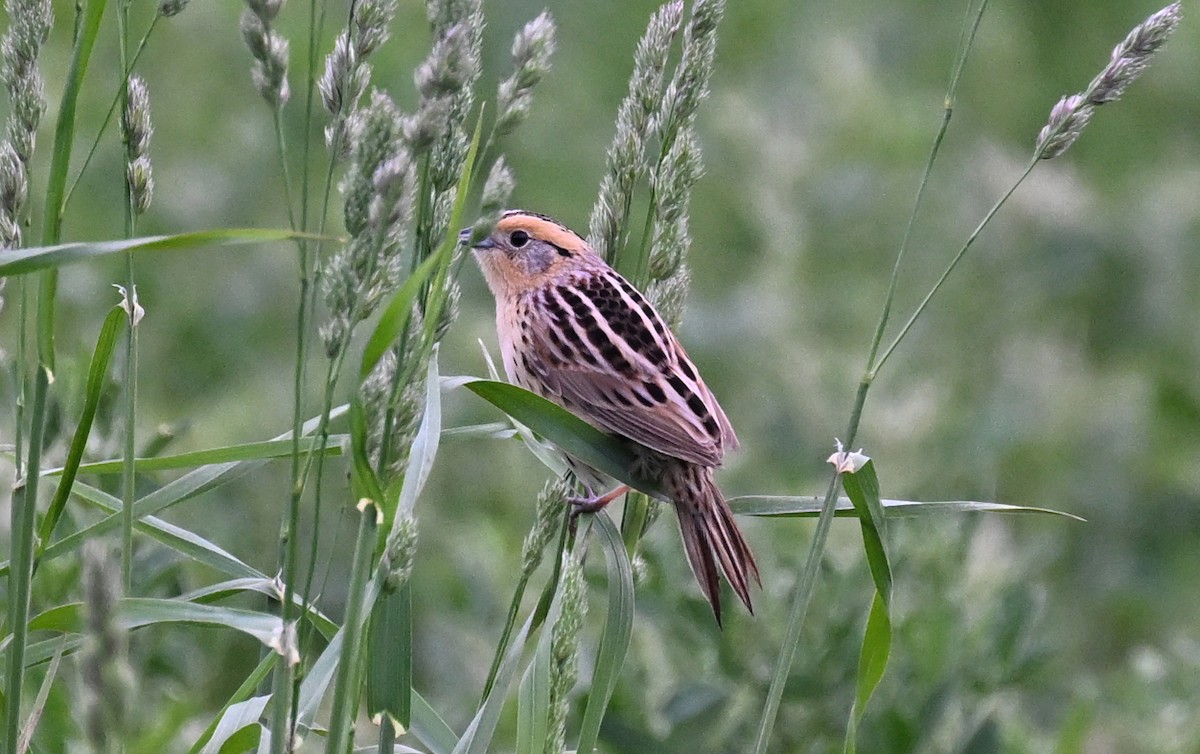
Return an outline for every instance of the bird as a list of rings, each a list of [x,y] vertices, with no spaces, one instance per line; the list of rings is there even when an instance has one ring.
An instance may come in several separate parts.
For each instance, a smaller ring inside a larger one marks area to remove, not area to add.
[[[684,349],[647,298],[597,254],[583,237],[549,216],[519,209],[503,212],[491,233],[471,246],[496,304],[497,333],[508,380],[558,405],[605,432],[634,442],[640,469],[650,471],[674,505],[688,563],[720,626],[722,614],[718,568],[751,615],[750,578],[762,586],[755,558],[712,474],[727,452],[740,444],[729,420]],[[621,486],[606,494],[597,494],[614,482],[605,475],[566,453],[566,461],[590,496],[571,500],[579,510],[594,511],[629,489]],[[462,241],[470,243],[470,229],[463,231]]]

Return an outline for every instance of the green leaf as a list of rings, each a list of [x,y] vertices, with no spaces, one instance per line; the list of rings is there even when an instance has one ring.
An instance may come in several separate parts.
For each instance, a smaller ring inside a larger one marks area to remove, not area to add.
[[[322,237],[279,229],[243,229],[219,229],[146,237],[93,242],[78,242],[0,251],[0,276],[11,276],[41,270],[56,269],[65,265],[125,252],[173,250],[207,246],[252,244],[275,242],[304,238],[317,239]]]
[[[371,613],[367,652],[366,707],[369,717],[376,722],[386,714],[398,730],[405,730],[411,725],[411,692],[413,663],[412,652],[412,599],[410,583],[406,582],[399,589],[383,592],[375,603]]]
[[[856,688],[856,697],[850,714],[844,746],[844,754],[854,754],[855,750],[857,729],[864,715],[868,702],[881,680],[886,669],[891,647],[891,625],[887,605],[881,595],[877,591],[869,614],[860,654]]]
[[[549,733],[550,677],[550,631],[543,634],[534,654],[532,661],[526,669],[518,690],[518,717],[516,754],[541,754],[544,750]]]
[[[265,465],[266,460],[256,460],[215,464],[196,469],[136,501],[134,505],[135,522],[182,501],[219,487]],[[74,551],[86,540],[113,530],[120,525],[120,513],[115,513],[100,521],[71,534],[47,547],[41,556],[41,560],[49,560]],[[313,418],[304,423],[302,430],[305,434],[311,433],[318,426],[319,418]],[[346,406],[339,406],[330,413],[330,419],[345,414]],[[289,432],[272,439],[281,440],[291,437]],[[0,575],[6,572],[9,567],[7,563],[0,566]],[[81,485],[75,484],[77,491]]]
[[[356,499],[366,498],[383,507],[385,498],[380,481],[371,463],[367,448],[368,421],[359,395],[351,402],[349,418],[350,428],[350,445],[352,466],[351,481]]]
[[[886,547],[886,521],[880,499],[880,488],[873,461],[869,460],[857,472],[841,474],[842,485],[858,513],[866,556],[877,591],[882,596],[885,606],[890,605],[892,578]]]
[[[360,680],[360,652],[365,625],[364,607],[369,609],[367,596],[372,587],[368,575],[373,557],[379,511],[375,504],[365,502],[359,506],[359,526],[346,596],[346,613],[342,636],[341,656],[337,666],[333,703],[330,713],[329,737],[327,751],[339,754],[352,745],[358,701],[361,693]]]
[[[508,689],[519,665],[519,661],[529,637],[534,619],[530,616],[514,638],[496,676],[495,683],[466,730],[455,746],[451,754],[486,754],[489,749]]]
[[[225,712],[232,707],[248,699],[273,667],[278,655],[274,653],[266,653],[253,671],[248,675],[225,703],[219,715],[211,720],[209,724],[189,750],[187,754],[199,754],[201,748],[215,732],[218,726],[225,716]]]
[[[426,379],[426,398],[422,419],[417,433],[410,448],[409,460],[399,498],[397,509],[401,514],[408,515],[414,510],[416,501],[431,472],[438,449],[441,433],[441,396],[438,361],[438,349],[435,345],[430,357]]]
[[[383,312],[364,348],[359,373],[359,380],[364,380],[407,328],[413,306],[423,285],[441,262],[440,257],[435,254],[426,259],[405,281],[392,297]]]
[[[60,483],[44,517],[39,532],[40,542],[45,543],[50,541],[55,527],[63,512],[77,474],[97,410],[107,375],[109,361],[126,315],[119,306],[110,310],[103,323],[89,368],[85,390],[83,410],[71,441]]]
[[[292,450],[292,440],[270,440],[225,446],[172,455],[135,459],[135,470],[140,473],[193,468],[204,465],[234,461],[267,460],[290,457]],[[342,454],[342,446],[349,436],[335,434],[327,437],[322,448],[317,438],[303,438],[300,443],[300,453],[319,452],[332,457]],[[79,473],[108,474],[120,473],[123,462],[120,458],[80,464]],[[52,476],[64,473],[62,468],[43,471],[43,476]]]
[[[995,513],[1022,513],[1045,514],[1063,517],[1081,522],[1086,520],[1071,513],[1048,508],[1012,505],[992,502],[964,501],[945,501],[927,502],[884,499],[880,501],[887,518],[908,517],[935,514],[974,512]],[[822,499],[814,496],[789,496],[749,495],[728,499],[731,509],[738,515],[815,517],[819,515]],[[857,517],[858,513],[848,497],[838,499],[835,515],[842,517]]]
[[[514,385],[496,381],[478,380],[466,384],[467,388],[507,413],[515,419],[551,441],[567,453],[609,476],[659,499],[667,499],[654,483],[634,476],[631,471],[636,465],[636,456],[627,443],[594,427],[562,408],[528,391]]]
[[[594,518],[593,530],[596,531],[605,554],[608,586],[608,612],[596,659],[591,687],[581,727],[577,753],[591,754],[595,747],[603,718],[616,686],[631,640],[634,617],[634,589],[632,569],[622,536],[606,512],[601,510]]]
[[[458,737],[420,694],[413,690],[412,695],[412,725],[410,731],[422,744],[429,748],[431,754],[450,754],[456,744]]]
[[[153,516],[146,516],[134,523],[135,529],[162,544],[177,551],[196,562],[209,566],[224,574],[235,577],[266,578],[264,574],[212,542],[190,531],[166,522]],[[92,486],[76,482],[73,492],[77,498],[110,514],[119,512],[122,506],[120,499]]]
[[[238,733],[249,728],[260,728],[258,721],[272,696],[265,695],[254,697],[226,708],[218,719],[217,725],[207,743],[201,751],[201,754],[220,754],[225,751],[224,746]],[[230,749],[232,751],[245,751],[247,747],[242,744],[245,739],[239,738],[237,744],[242,748]],[[257,734],[250,746],[257,744]]]
[[[264,577],[249,577],[225,581],[199,588],[181,595],[179,599],[199,603],[212,603],[234,595],[250,592],[260,594],[275,600],[282,600],[280,584],[277,580]],[[309,605],[303,614],[326,639],[332,637],[338,627],[332,620]],[[299,594],[293,593],[292,597],[294,604],[304,608],[304,600]]]
[[[123,628],[134,629],[150,625],[169,623],[188,623],[233,629],[251,636],[268,646],[278,642],[283,623],[278,616],[244,609],[193,603],[175,599],[145,598],[123,598],[118,602],[117,621]],[[46,630],[78,634],[82,629],[82,603],[70,603],[47,610],[29,621],[30,630]]]

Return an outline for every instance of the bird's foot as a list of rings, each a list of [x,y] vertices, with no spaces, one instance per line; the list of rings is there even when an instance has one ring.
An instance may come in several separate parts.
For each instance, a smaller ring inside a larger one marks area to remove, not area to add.
[[[586,513],[594,513],[601,510],[613,501],[631,490],[628,485],[621,485],[613,490],[601,495],[592,495],[584,497],[568,497],[567,502],[571,508],[570,515],[570,523],[573,530],[580,515]]]

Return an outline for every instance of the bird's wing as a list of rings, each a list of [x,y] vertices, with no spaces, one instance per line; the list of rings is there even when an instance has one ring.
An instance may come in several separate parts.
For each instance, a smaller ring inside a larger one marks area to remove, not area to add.
[[[609,268],[546,285],[534,293],[516,347],[525,369],[531,372],[553,398],[584,419],[608,431],[624,436],[664,454],[707,466],[719,465],[727,448],[737,448],[737,440],[726,415],[656,311],[634,287]]]

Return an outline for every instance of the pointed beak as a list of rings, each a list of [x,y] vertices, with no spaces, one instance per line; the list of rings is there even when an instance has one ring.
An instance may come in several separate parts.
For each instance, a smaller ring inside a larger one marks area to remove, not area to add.
[[[462,245],[469,245],[476,249],[489,249],[495,246],[494,242],[489,238],[485,238],[474,244],[470,244],[473,228],[468,227],[459,232],[459,243]]]

